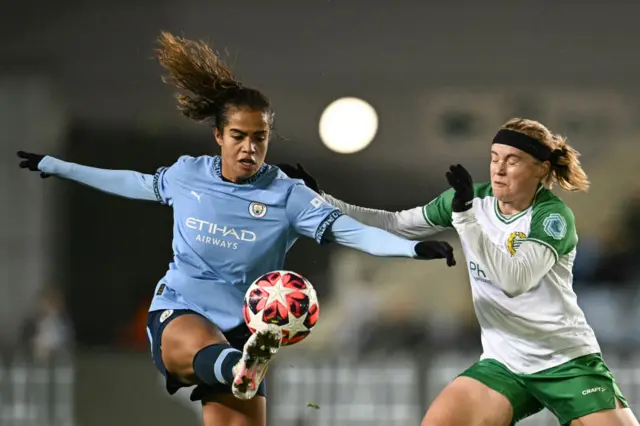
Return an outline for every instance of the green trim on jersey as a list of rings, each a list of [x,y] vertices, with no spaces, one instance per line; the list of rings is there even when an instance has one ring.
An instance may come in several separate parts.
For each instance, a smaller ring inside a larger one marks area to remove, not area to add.
[[[568,254],[576,247],[578,239],[575,227],[575,221],[573,213],[565,203],[548,189],[540,186],[536,194],[533,204],[529,208],[511,216],[506,216],[500,213],[497,200],[494,201],[494,212],[497,218],[504,224],[510,224],[521,218],[528,213],[532,215],[529,235],[524,239],[542,244],[551,249],[557,259],[561,256]],[[452,215],[451,204],[455,193],[454,189],[449,189],[433,200],[422,209],[425,220],[430,226],[452,228]],[[482,183],[474,184],[474,198],[494,197],[490,181]]]
[[[513,215],[508,216],[504,215],[499,211],[498,200],[494,198],[494,212],[496,216],[499,220],[505,224],[510,224],[517,220],[526,214],[530,211],[531,207],[528,208],[520,212]],[[537,191],[535,196],[538,197],[539,193],[545,188],[541,185],[540,185]]]
[[[449,189],[423,207],[423,215],[426,221],[430,226],[450,228],[452,227],[452,212],[451,205],[453,197],[455,193],[454,189]],[[485,183],[474,184],[474,198],[484,198],[493,195],[490,181]]]
[[[553,251],[556,259],[573,251],[577,247],[578,238],[575,226],[575,219],[572,211],[568,206],[548,189],[544,188],[538,194],[533,205],[530,232],[526,240],[533,241],[544,245]]]

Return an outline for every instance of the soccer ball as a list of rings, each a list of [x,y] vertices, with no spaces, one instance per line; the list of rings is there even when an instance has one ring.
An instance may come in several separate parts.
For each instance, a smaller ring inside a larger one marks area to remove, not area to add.
[[[246,293],[243,306],[243,313],[246,324],[252,333],[271,324],[279,326],[282,331],[282,346],[292,345],[301,341],[308,336],[317,322],[319,315],[319,306],[316,293],[311,283],[299,274],[289,271],[274,271],[263,275],[252,283]]]

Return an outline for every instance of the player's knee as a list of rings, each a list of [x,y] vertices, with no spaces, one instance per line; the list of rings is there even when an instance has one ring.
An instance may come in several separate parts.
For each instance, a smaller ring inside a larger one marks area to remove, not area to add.
[[[203,421],[205,426],[214,425],[237,426],[265,426],[267,418],[266,398],[262,396],[257,396],[249,400],[240,400],[232,395],[222,394],[213,394],[203,398]]]
[[[212,324],[199,316],[193,315],[184,315],[173,320],[165,329],[162,336],[162,360],[167,371],[182,377],[189,377],[193,375],[193,361],[196,354],[203,348],[213,344],[226,342],[226,340],[220,331]]]

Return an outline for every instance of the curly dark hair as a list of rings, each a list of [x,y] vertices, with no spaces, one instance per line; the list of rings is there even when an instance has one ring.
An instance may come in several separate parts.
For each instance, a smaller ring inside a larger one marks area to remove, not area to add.
[[[273,125],[274,114],[269,99],[262,93],[256,89],[245,87],[234,76],[231,70],[204,41],[194,41],[175,36],[167,32],[162,32],[158,40],[160,46],[156,51],[158,59],[162,67],[168,71],[168,75],[163,76],[163,81],[174,86],[184,92],[176,95],[180,112],[189,119],[210,124],[217,128],[221,133],[227,122],[227,115],[230,108],[246,108],[256,111],[264,111],[268,116],[269,125]]]

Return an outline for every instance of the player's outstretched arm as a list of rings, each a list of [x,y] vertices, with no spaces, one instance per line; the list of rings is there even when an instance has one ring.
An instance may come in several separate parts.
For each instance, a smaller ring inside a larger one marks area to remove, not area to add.
[[[413,240],[419,240],[442,231],[445,227],[438,226],[428,221],[424,207],[417,207],[410,209],[396,212],[362,207],[349,204],[321,191],[317,181],[299,162],[296,166],[285,164],[278,164],[279,168],[291,178],[303,180],[306,186],[322,195],[325,200],[347,215],[366,225],[382,229],[399,236]]]
[[[436,259],[446,259],[448,266],[455,266],[455,261],[452,248],[447,242],[435,241],[423,241],[417,243],[395,235],[378,228],[367,226],[348,216],[343,215],[334,220],[324,239],[377,256],[386,257],[406,257],[429,260]]]
[[[318,194],[305,185],[296,184],[289,189],[286,210],[287,217],[293,229],[300,235],[313,238],[319,243],[330,241],[377,256],[394,257],[404,257],[424,259],[447,259],[447,263],[452,267],[455,263],[452,247],[448,243],[434,241],[417,243],[390,233],[378,228],[367,226],[344,214],[326,201]]]
[[[40,171],[43,178],[53,175],[81,183],[107,193],[133,199],[150,200],[157,200],[154,190],[153,176],[133,171],[123,170],[109,170],[90,167],[63,161],[50,156],[46,156],[20,151],[17,154],[22,160],[18,166],[33,171]]]
[[[376,227],[399,236],[413,240],[419,240],[444,230],[444,228],[433,226],[426,221],[423,211],[423,207],[416,207],[411,209],[393,212],[384,210],[368,208],[349,204],[328,194],[324,193],[322,195],[325,200],[349,216],[366,225]]]

